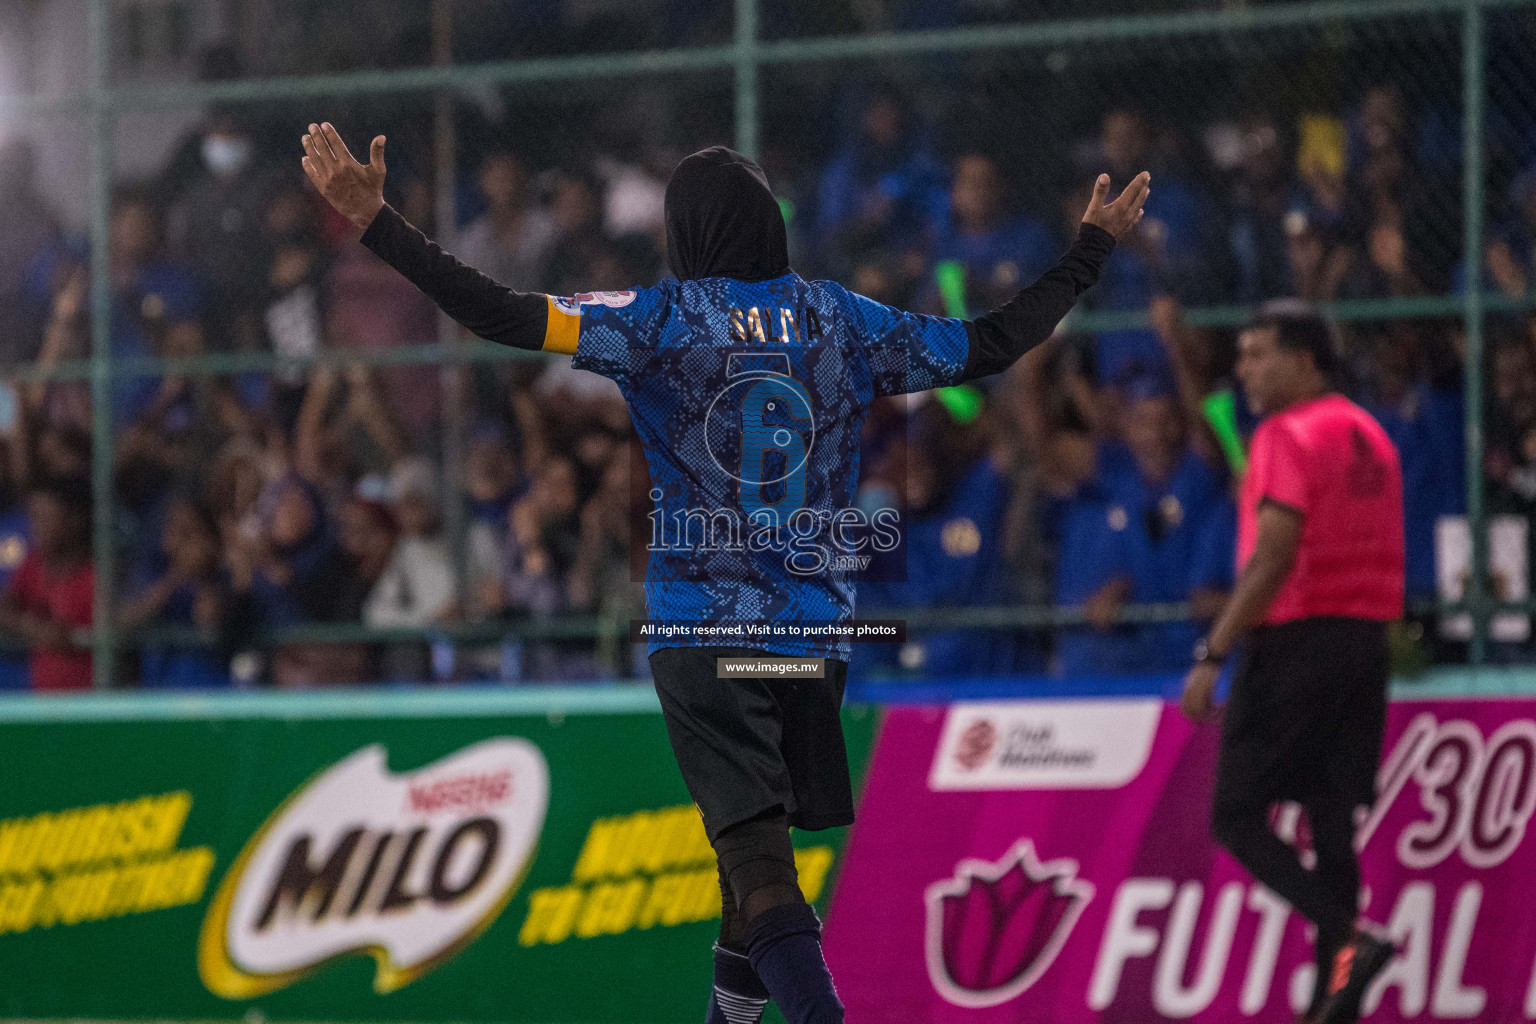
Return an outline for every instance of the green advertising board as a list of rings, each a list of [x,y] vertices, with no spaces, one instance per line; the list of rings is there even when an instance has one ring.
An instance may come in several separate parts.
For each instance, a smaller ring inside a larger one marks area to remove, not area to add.
[[[91,697],[0,701],[0,965],[0,1017],[46,1018],[273,1019],[347,1021],[677,1021],[698,1019],[708,987],[710,942],[718,926],[719,896],[707,840],[674,766],[656,700],[647,686],[595,691]],[[802,883],[824,914],[846,838],[841,830],[794,834]],[[845,710],[851,762],[861,775],[876,731],[872,708]]]

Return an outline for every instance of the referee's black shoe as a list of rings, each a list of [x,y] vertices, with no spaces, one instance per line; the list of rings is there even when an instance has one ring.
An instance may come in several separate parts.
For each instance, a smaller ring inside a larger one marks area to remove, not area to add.
[[[1361,1001],[1369,984],[1386,966],[1396,951],[1396,947],[1389,941],[1358,929],[1356,934],[1335,956],[1328,990],[1329,994],[1316,1018],[1317,1024],[1354,1024],[1359,1018]]]

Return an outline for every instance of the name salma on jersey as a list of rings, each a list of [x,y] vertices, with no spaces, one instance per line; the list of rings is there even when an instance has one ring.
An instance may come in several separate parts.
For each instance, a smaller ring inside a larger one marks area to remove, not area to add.
[[[819,343],[824,337],[821,318],[813,306],[802,307],[798,314],[793,309],[781,306],[761,308],[753,306],[744,310],[732,307],[729,311],[729,334],[732,341],[742,343],[753,341],[763,344],[775,341],[785,344]]]

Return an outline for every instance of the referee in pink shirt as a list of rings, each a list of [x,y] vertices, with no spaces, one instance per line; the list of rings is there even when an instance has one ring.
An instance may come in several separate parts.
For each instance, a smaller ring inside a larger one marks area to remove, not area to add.
[[[1360,868],[1353,844],[1357,812],[1372,804],[1384,730],[1389,672],[1386,623],[1401,617],[1404,600],[1404,538],[1401,475],[1397,453],[1384,431],[1370,415],[1334,390],[1339,359],[1330,326],[1303,304],[1288,301],[1267,304],[1239,337],[1237,371],[1254,412],[1263,418],[1254,438],[1239,505],[1238,585],[1220,617],[1196,648],[1181,700],[1184,713],[1196,722],[1210,719],[1220,666],[1235,652],[1239,658],[1223,723],[1213,807],[1213,834],[1251,874],[1316,925],[1318,978],[1304,1024],[1334,1024],[1357,1021],[1363,990],[1391,959],[1393,944],[1357,925]],[[1307,811],[1316,863],[1309,870],[1269,826],[1269,807],[1289,799]]]

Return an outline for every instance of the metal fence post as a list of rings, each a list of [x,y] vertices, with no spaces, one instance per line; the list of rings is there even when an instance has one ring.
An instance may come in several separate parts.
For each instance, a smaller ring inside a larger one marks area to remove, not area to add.
[[[1483,176],[1483,116],[1485,85],[1484,52],[1484,19],[1480,0],[1467,0],[1463,20],[1463,169],[1465,298],[1464,309],[1465,365],[1465,422],[1467,511],[1472,543],[1472,566],[1465,596],[1473,623],[1469,656],[1473,664],[1481,663],[1486,655],[1488,624],[1488,557],[1484,500],[1483,454],[1483,388],[1484,366],[1483,321],[1483,263],[1482,256],[1485,200]]]
[[[93,684],[98,690],[112,686],[116,646],[114,615],[115,550],[114,539],[111,325],[112,292],[108,243],[113,161],[113,114],[108,104],[110,69],[110,0],[88,0],[88,35],[89,185],[91,372],[92,449],[91,476],[93,497],[92,552],[94,569],[93,622]]]
[[[439,459],[441,528],[445,535],[456,580],[455,596],[461,608],[468,607],[469,589],[465,515],[459,492],[465,434],[465,403],[472,395],[471,372],[463,357],[465,348],[458,324],[440,311],[437,317],[437,342],[445,351],[439,371],[441,405]],[[457,241],[456,200],[457,178],[457,148],[454,92],[444,87],[435,96],[434,127],[435,234],[443,248],[454,249]],[[450,67],[453,63],[452,45],[455,11],[455,0],[432,0],[432,58],[434,67]]]
[[[735,16],[734,103],[736,150],[754,161],[758,156],[758,101],[759,79],[758,34],[758,0],[735,0]]]

